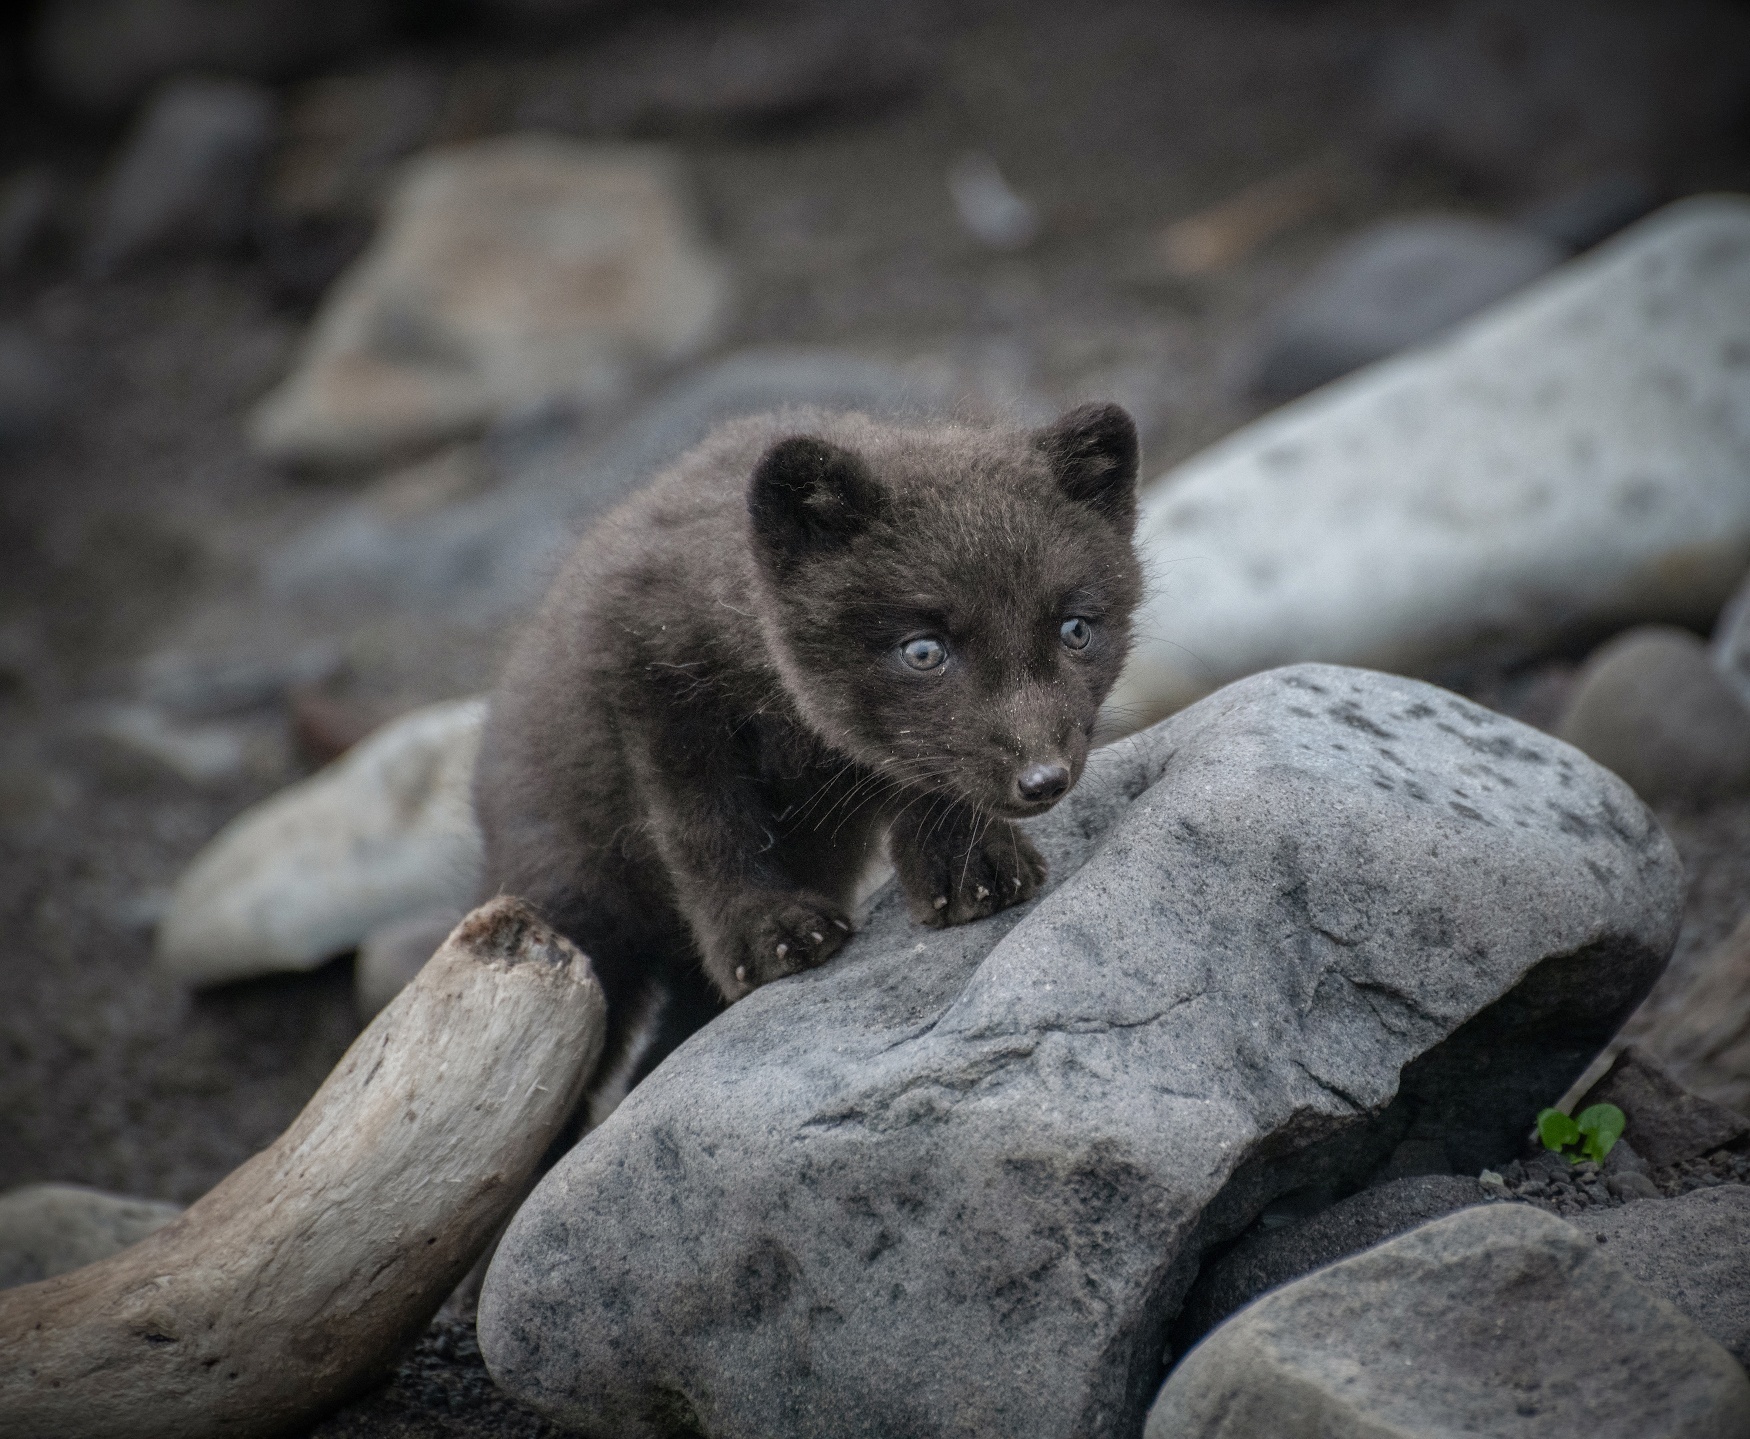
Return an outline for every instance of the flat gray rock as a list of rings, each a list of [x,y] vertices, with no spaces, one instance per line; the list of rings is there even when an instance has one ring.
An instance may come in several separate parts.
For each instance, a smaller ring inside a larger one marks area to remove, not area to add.
[[[1159,573],[1110,711],[1137,727],[1239,676],[1310,659],[1425,674],[1461,655],[1535,653],[1557,640],[1643,621],[1708,624],[1750,562],[1750,329],[1750,199],[1717,195],[1672,204],[1418,350],[1383,361],[1259,420],[1165,475],[1144,495],[1137,537]]]
[[[1051,886],[1031,905],[945,932],[914,927],[891,889],[878,897],[863,932],[826,967],[759,989],[685,1044],[544,1179],[509,1229],[483,1286],[479,1334],[489,1367],[510,1393],[588,1431],[637,1436],[1132,1435],[1158,1383],[1167,1329],[1206,1248],[1239,1234],[1276,1198],[1310,1185],[1353,1186],[1375,1171],[1411,1128],[1440,1134],[1453,1166],[1473,1171],[1511,1156],[1538,1105],[1563,1090],[1647,990],[1673,945],[1681,896],[1679,861],[1653,819],[1622,782],[1551,738],[1415,680],[1304,665],[1249,679],[1136,738],[1096,753],[1079,788],[1032,830],[1051,863]]]
[[[694,357],[719,337],[731,295],[727,265],[704,239],[681,158],[657,146],[591,144],[526,132],[426,152],[409,160],[386,205],[371,247],[327,291],[292,372],[257,405],[248,427],[253,445],[265,457],[292,465],[368,465],[558,403],[621,404],[639,377]]]
[[[66,1184],[34,1184],[0,1193],[0,1289],[35,1282],[99,1261],[137,1242],[182,1212],[181,1205],[116,1195],[81,1186]]]
[[[1669,1303],[1636,1284],[1598,1245],[1553,1216],[1525,1205],[1499,1204],[1461,1211],[1307,1277],[1258,1301],[1217,1330],[1173,1372],[1149,1415],[1144,1439],[1349,1439],[1470,1434],[1512,1439],[1731,1439],[1750,1431],[1750,1381],[1729,1353]]]
[[[1691,1192],[1670,1200],[1644,1201],[1566,1220],[1644,1287],[1671,1303],[1743,1363],[1750,1366],[1750,1186],[1726,1185]]]

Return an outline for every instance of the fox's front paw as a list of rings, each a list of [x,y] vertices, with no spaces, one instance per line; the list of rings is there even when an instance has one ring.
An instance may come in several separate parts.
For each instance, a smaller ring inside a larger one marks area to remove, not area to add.
[[[821,896],[803,893],[762,892],[744,897],[735,904],[716,949],[715,977],[726,998],[734,1002],[762,984],[822,964],[839,950],[852,933],[849,915]]]
[[[914,919],[937,928],[978,919],[1034,897],[1047,874],[1047,864],[1026,834],[1008,821],[994,820],[973,841],[945,839],[921,847],[900,850],[894,859]]]

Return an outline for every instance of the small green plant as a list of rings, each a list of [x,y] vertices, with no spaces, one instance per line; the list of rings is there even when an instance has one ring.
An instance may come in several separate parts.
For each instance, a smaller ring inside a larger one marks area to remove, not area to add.
[[[1622,1134],[1626,1123],[1624,1112],[1613,1104],[1592,1105],[1573,1118],[1555,1108],[1547,1108],[1537,1115],[1537,1130],[1546,1149],[1562,1154],[1572,1163],[1588,1160],[1601,1164]]]

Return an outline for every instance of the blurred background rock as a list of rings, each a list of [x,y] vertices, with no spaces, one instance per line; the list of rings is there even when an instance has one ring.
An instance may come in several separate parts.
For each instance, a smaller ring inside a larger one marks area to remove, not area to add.
[[[318,0],[37,0],[0,18],[0,981],[0,1187],[63,1180],[184,1204],[280,1131],[357,1032],[351,957],[195,992],[150,964],[154,932],[189,861],[229,821],[408,710],[477,694],[569,535],[718,417],[797,398],[875,409],[1043,417],[1083,398],[1116,399],[1137,415],[1153,477],[1305,390],[1443,333],[1675,198],[1750,188],[1750,8],[1733,0],[1392,4],[1379,0],[1182,0],[1100,4],[807,0],[656,4],[645,0]],[[1610,634],[1571,628],[1529,647],[1480,646],[1436,678],[1611,757],[1627,743],[1692,870],[1692,909],[1673,974],[1698,984],[1750,906],[1750,806],[1727,640],[1707,660],[1700,623],[1580,664]],[[1743,1016],[1693,1073],[1749,1044]]]

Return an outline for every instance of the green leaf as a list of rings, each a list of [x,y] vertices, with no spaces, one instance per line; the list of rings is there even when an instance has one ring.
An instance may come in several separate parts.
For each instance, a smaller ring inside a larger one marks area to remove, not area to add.
[[[1578,1116],[1575,1127],[1585,1140],[1584,1151],[1586,1157],[1601,1164],[1622,1134],[1626,1123],[1626,1116],[1616,1105],[1598,1104],[1589,1107]]]
[[[1536,1123],[1539,1135],[1546,1149],[1560,1153],[1565,1146],[1579,1142],[1582,1132],[1571,1117],[1554,1108],[1546,1108],[1538,1114]]]

